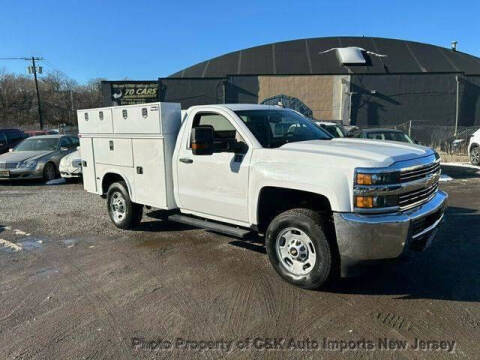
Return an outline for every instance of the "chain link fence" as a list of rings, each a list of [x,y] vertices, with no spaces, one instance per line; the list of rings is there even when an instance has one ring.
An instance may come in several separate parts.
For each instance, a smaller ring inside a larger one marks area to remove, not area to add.
[[[468,146],[471,137],[476,131],[480,129],[480,125],[478,126],[467,127],[443,126],[432,125],[430,121],[413,120],[391,127],[400,130],[406,133],[414,140],[421,144],[449,154],[468,155]]]

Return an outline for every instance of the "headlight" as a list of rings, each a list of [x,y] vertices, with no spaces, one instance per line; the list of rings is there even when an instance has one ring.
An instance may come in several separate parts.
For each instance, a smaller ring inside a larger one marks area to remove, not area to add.
[[[72,166],[72,167],[76,168],[80,168],[81,166],[81,161],[80,159],[76,159],[71,162]]]
[[[396,171],[395,172],[379,173],[364,173],[360,171],[356,172],[355,179],[355,185],[386,185],[399,183],[400,179],[400,172]]]
[[[36,167],[38,162],[35,160],[25,160],[27,161],[23,161],[17,164],[17,168],[28,169],[32,169]]]
[[[400,171],[391,171],[379,169],[362,169],[360,168],[355,170],[354,189],[354,208],[364,210],[370,209],[380,211],[383,209],[393,210],[392,208],[398,207],[399,201],[398,195],[383,194],[385,189],[400,183]]]

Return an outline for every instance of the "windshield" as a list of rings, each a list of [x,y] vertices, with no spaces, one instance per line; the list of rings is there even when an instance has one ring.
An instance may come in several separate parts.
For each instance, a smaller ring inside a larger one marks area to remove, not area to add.
[[[329,132],[332,136],[337,137],[345,137],[345,135],[342,130],[340,126],[334,125],[320,124],[319,126]]]
[[[382,140],[395,141],[413,143],[413,141],[405,134],[401,132],[371,132],[367,133],[367,138],[372,139]]]
[[[53,151],[57,149],[59,138],[32,138],[22,141],[15,149],[15,151]]]
[[[235,112],[246,125],[263,147],[268,148],[277,148],[287,143],[311,140],[330,140],[332,136],[315,125],[309,120],[293,111],[280,109],[278,110],[244,110]]]

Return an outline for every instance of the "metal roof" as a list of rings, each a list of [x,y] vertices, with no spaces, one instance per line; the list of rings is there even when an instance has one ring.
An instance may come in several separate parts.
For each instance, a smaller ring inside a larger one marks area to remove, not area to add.
[[[171,75],[170,78],[206,78],[225,77],[229,75],[275,75],[336,74],[371,74],[402,73],[446,73],[459,72],[467,74],[480,74],[480,58],[457,51],[429,44],[395,39],[364,37],[327,37],[304,39],[274,43],[250,48],[223,55],[194,65]],[[327,49],[357,47],[365,50],[363,54],[366,60],[366,64],[356,65],[342,65],[337,56],[337,51],[327,51]],[[386,55],[386,57],[379,57],[369,52]]]

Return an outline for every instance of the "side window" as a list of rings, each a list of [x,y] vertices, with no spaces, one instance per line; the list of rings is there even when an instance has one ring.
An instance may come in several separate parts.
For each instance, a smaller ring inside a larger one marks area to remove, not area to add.
[[[214,142],[215,152],[235,152],[239,147],[238,143],[246,145],[246,143],[240,134],[236,130],[230,121],[222,115],[214,113],[201,113],[196,115],[193,122],[193,127],[202,126],[209,126],[213,127],[214,133]]]
[[[79,146],[79,139],[76,137],[70,137],[70,139],[72,143],[72,147],[76,148],[77,147]]]
[[[61,137],[60,143],[60,147],[70,148],[72,147],[72,143],[69,138],[65,137],[63,137],[62,139]]]

